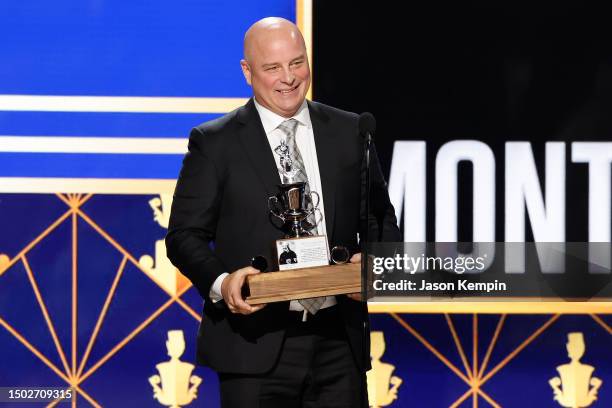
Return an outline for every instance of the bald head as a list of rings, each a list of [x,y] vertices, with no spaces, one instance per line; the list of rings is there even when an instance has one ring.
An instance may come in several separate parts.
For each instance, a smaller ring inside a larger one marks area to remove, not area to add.
[[[256,22],[246,32],[244,38],[243,51],[245,60],[251,62],[261,51],[265,44],[274,39],[284,37],[302,46],[305,52],[306,49],[303,37],[297,26],[292,22],[283,18],[277,17],[267,17]]]
[[[295,114],[303,103],[310,84],[310,72],[304,39],[297,26],[292,22],[282,18],[270,17],[258,21],[247,30],[244,39],[244,59],[240,61],[243,73],[248,84],[252,86],[255,99],[262,106],[284,117],[290,117]]]

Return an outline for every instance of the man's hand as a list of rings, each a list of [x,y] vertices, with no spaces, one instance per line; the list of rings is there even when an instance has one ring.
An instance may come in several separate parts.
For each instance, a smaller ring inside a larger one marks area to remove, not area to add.
[[[360,263],[361,261],[361,253],[356,253],[350,258],[349,262],[352,263]],[[345,295],[347,296],[351,299],[357,301],[361,301],[361,293],[357,292],[358,293],[352,293]]]
[[[221,293],[226,304],[232,313],[239,313],[244,315],[248,315],[262,309],[267,304],[262,304],[254,306],[249,305],[242,297],[241,291],[247,275],[251,275],[260,273],[260,271],[250,266],[236,270],[227,276],[223,281],[221,285]]]

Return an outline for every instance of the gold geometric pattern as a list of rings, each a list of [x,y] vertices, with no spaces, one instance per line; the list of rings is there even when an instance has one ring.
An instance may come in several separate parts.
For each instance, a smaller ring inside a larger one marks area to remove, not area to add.
[[[471,397],[473,407],[478,408],[478,397],[482,398],[495,408],[502,406],[484,391],[483,386],[538,337],[555,323],[563,315],[559,314],[552,315],[540,326],[528,336],[513,350],[496,365],[487,371],[487,367],[494,348],[498,340],[508,314],[501,314],[492,337],[488,344],[484,358],[480,362],[478,357],[479,347],[478,314],[472,314],[472,344],[471,363],[461,343],[450,314],[445,312],[444,316],[463,366],[463,371],[454,364],[438,350],[421,334],[410,325],[405,319],[395,313],[389,313],[395,320],[443,363],[447,368],[464,382],[468,389],[449,406],[454,408],[459,406]],[[612,328],[597,315],[591,314],[592,319],[612,336]]]
[[[23,345],[80,395],[96,408],[101,406],[80,385],[124,347],[167,309],[174,304],[178,304],[183,310],[199,322],[201,317],[180,297],[192,286],[187,283],[175,294],[169,292],[155,278],[139,265],[138,260],[83,211],[81,208],[94,194],[55,194],[59,199],[67,205],[68,210],[53,222],[13,258],[9,260],[6,255],[0,254],[0,275],[20,261],[23,265],[57,352],[62,363],[62,368],[56,365],[17,330],[0,317],[0,325],[4,328]],[[78,245],[77,226],[77,219],[83,220],[116,249],[123,257],[107,295],[83,355],[79,362],[77,350],[77,308],[78,300],[77,285],[78,281],[77,254]],[[66,352],[60,344],[54,324],[38,286],[35,273],[31,270],[27,256],[29,252],[54,230],[69,219],[72,225],[71,308],[71,341],[69,361]],[[152,313],[124,338],[86,371],[85,367],[126,265],[129,261],[133,265],[161,288],[168,297],[167,301]],[[60,401],[53,401],[47,407],[54,407]],[[72,407],[76,406],[76,397],[72,402]]]
[[[53,222],[11,259],[6,255],[0,253],[0,276],[17,263],[22,263],[62,364],[58,367],[21,334],[0,316],[0,326],[4,327],[7,331],[69,386],[73,387],[77,393],[95,407],[101,407],[80,385],[114,356],[168,308],[176,303],[199,323],[201,317],[181,298],[192,285],[188,284],[175,294],[171,293],[140,265],[138,260],[81,209],[81,208],[94,194],[56,194],[57,198],[66,204],[68,210]],[[123,256],[93,330],[82,358],[78,361],[77,344],[77,307],[78,297],[77,288],[78,276],[77,259],[78,239],[76,226],[78,218],[85,221]],[[56,330],[39,289],[35,274],[30,267],[27,256],[32,249],[60,225],[69,219],[72,226],[71,343],[69,360],[59,341]],[[494,407],[501,407],[483,388],[486,383],[562,316],[561,314],[554,314],[495,366],[487,371],[487,367],[493,350],[502,330],[507,314],[501,314],[482,361],[478,360],[478,314],[472,314],[472,344],[471,363],[461,343],[450,314],[445,312],[444,316],[454,343],[461,358],[463,370],[459,368],[438,350],[403,317],[391,310],[385,311],[378,308],[375,313],[387,313],[433,354],[454,374],[466,384],[467,390],[449,407],[457,407],[471,397],[473,407],[478,407],[478,397],[482,398]],[[168,296],[167,301],[151,314],[124,338],[86,371],[84,369],[124,270],[127,263],[131,264],[159,286]],[[590,314],[593,320],[611,336],[612,327],[596,314]],[[49,404],[48,408],[57,405],[58,400]],[[76,399],[73,399],[72,406],[76,406]]]

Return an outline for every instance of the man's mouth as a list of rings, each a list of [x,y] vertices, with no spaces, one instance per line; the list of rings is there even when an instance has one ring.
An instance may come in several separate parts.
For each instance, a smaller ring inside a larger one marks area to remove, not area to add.
[[[300,85],[296,85],[295,87],[285,90],[276,90],[283,95],[286,95],[291,93],[296,90],[299,86]]]

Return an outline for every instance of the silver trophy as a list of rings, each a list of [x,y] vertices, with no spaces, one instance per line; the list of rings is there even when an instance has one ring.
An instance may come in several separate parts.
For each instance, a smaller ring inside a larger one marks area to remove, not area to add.
[[[320,199],[319,195],[315,192],[305,193],[306,182],[293,182],[295,183],[282,184],[278,185],[280,192],[276,195],[268,198],[268,206],[271,214],[280,219],[283,223],[283,229],[286,233],[285,238],[291,238],[302,237],[312,235],[309,231],[315,227],[317,223],[311,223],[306,220],[312,215],[315,215],[319,205]],[[313,197],[316,197],[316,203],[314,202]],[[313,205],[309,207],[309,203]]]

